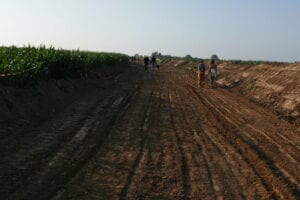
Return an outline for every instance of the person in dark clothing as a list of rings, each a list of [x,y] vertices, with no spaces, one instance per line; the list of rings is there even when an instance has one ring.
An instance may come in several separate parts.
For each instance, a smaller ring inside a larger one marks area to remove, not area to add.
[[[156,67],[156,57],[154,56],[152,56],[151,59],[152,71],[154,71]]]
[[[206,65],[205,65],[203,60],[201,60],[198,66],[198,86],[200,87],[204,87],[205,77]]]
[[[149,58],[150,57],[146,56],[144,57],[144,61],[145,71],[147,71],[148,70]]]

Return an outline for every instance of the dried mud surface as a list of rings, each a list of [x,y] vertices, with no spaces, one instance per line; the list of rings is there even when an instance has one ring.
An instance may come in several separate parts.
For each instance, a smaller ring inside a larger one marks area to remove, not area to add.
[[[54,117],[34,127],[27,133],[10,137],[1,146],[0,185],[0,199],[49,199],[53,200],[66,199],[173,199],[291,199],[300,199],[300,129],[274,114],[271,110],[260,107],[243,96],[220,87],[215,89],[200,89],[196,87],[196,80],[185,72],[171,65],[162,65],[161,71],[153,73],[144,71],[136,66],[119,75],[118,79],[106,84],[109,89],[92,93],[85,98],[80,98],[61,111]]]

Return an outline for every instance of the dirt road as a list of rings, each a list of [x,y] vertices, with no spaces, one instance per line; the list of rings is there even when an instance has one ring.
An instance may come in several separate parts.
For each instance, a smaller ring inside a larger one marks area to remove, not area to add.
[[[266,110],[236,94],[220,88],[214,90],[206,88],[201,90],[195,87],[196,81],[188,77],[185,73],[170,66],[163,66],[159,73],[144,73],[142,69],[133,68],[130,72],[120,75],[116,86],[112,87],[110,92],[87,99],[61,112],[59,116],[36,128],[37,136],[20,142],[19,150],[1,158],[1,168],[0,195],[1,199],[112,199],[272,199],[300,199],[300,130]]]

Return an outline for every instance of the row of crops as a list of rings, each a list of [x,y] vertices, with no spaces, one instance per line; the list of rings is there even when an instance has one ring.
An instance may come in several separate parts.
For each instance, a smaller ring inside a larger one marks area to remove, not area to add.
[[[248,65],[258,65],[264,62],[262,61],[248,60],[229,60],[229,62],[233,64]]]
[[[51,47],[47,48],[43,46],[39,47],[33,47],[29,46],[20,48],[14,46],[10,47],[0,47],[0,79],[2,80],[25,84],[26,83],[35,83],[42,80],[72,78],[77,78],[85,76],[88,72],[97,68],[104,68],[118,66],[128,63],[129,59],[127,55],[116,53],[107,53],[91,52],[75,50],[56,49]]]

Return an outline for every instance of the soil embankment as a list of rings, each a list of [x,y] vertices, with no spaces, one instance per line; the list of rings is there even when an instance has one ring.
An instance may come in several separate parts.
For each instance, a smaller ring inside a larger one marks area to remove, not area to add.
[[[222,62],[219,66],[219,74],[217,82],[222,87],[229,90],[229,91],[237,93],[261,106],[271,110],[275,113],[298,126],[300,125],[300,63],[284,63],[268,62],[255,65],[253,64],[235,64],[231,62]],[[196,78],[195,71],[197,68],[197,62],[180,60],[173,60],[166,63],[176,67],[190,71],[191,73],[189,74],[191,78]]]

